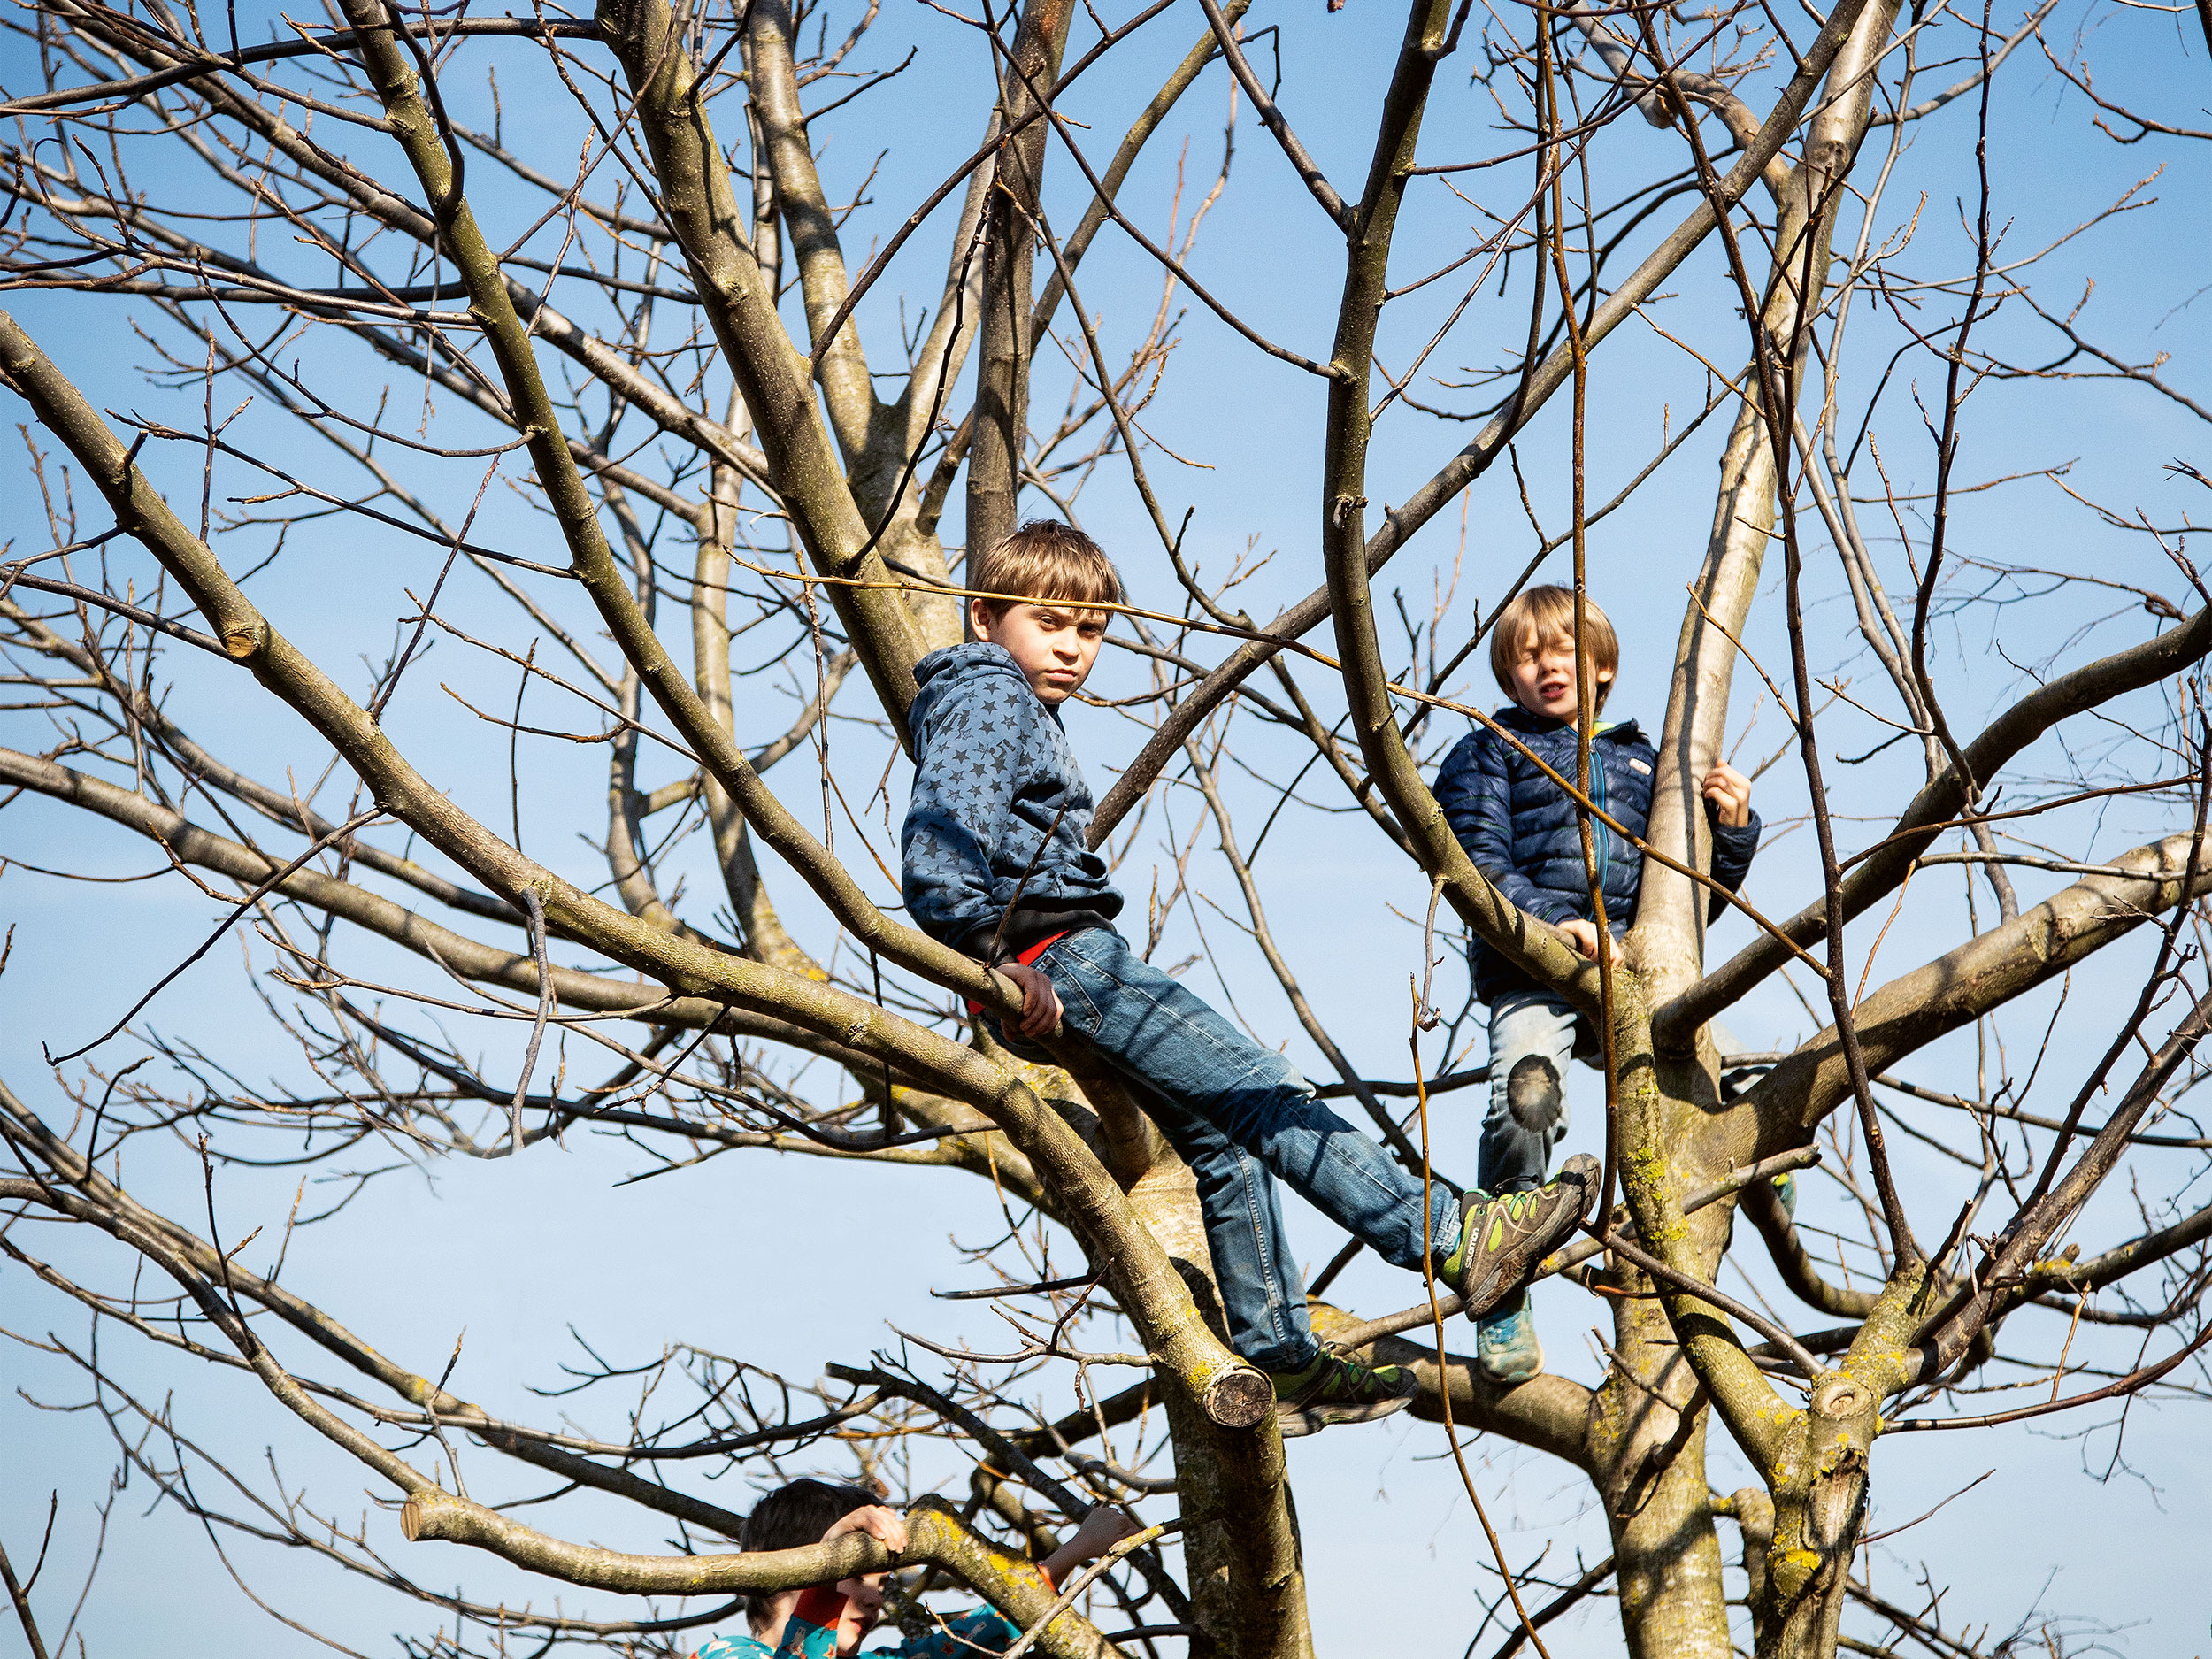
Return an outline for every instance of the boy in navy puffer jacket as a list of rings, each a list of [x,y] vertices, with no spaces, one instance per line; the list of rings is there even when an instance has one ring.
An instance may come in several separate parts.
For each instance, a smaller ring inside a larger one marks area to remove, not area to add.
[[[1483,874],[1522,910],[1565,932],[1587,957],[1600,948],[1575,803],[1542,769],[1501,734],[1481,726],[1450,750],[1435,790],[1458,840]],[[1563,1073],[1571,1057],[1601,1065],[1599,1038],[1587,1018],[1477,941],[1472,963],[1477,995],[1491,1010],[1491,1100],[1482,1129],[1477,1178],[1486,1191],[1509,1194],[1541,1184],[1551,1150],[1569,1127]],[[1500,686],[1515,701],[1494,718],[1563,779],[1576,777],[1578,701],[1572,592],[1548,585],[1530,589],[1510,603],[1493,623],[1490,662]],[[1646,833],[1657,754],[1633,720],[1592,726],[1590,799],[1638,839]],[[1741,886],[1762,827],[1749,803],[1749,780],[1724,763],[1701,780],[1713,834],[1712,879],[1732,893]],[[1499,1383],[1519,1383],[1541,1371],[1541,1354],[1525,1294],[1509,1297],[1479,1322],[1478,1367]],[[1592,822],[1609,931],[1624,935],[1634,919],[1643,855],[1601,820]],[[1586,600],[1584,625],[1593,673],[1593,709],[1601,709],[1618,667],[1618,638],[1601,609]]]
[[[1552,1183],[1498,1199],[1425,1186],[1326,1106],[1285,1056],[1254,1041],[1169,974],[1134,954],[1110,925],[1123,902],[1087,842],[1093,804],[1060,723],[1060,709],[1089,673],[1121,587],[1110,562],[1089,538],[1063,524],[1031,523],[971,564],[969,583],[985,594],[1039,595],[1035,600],[973,598],[968,617],[977,641],[930,654],[916,666],[919,691],[909,712],[917,772],[902,836],[902,891],[911,918],[931,936],[1002,970],[1025,995],[1019,1026],[997,1034],[1018,1056],[1050,1060],[1031,1040],[1060,1031],[1111,1070],[1193,1170],[1233,1348],[1273,1379],[1283,1434],[1384,1417],[1409,1404],[1417,1383],[1402,1366],[1371,1367],[1325,1350],[1314,1336],[1275,1194],[1279,1178],[1394,1264],[1419,1272],[1430,1263],[1476,1315],[1509,1294],[1594,1205],[1599,1166],[1587,1156],[1571,1159]]]

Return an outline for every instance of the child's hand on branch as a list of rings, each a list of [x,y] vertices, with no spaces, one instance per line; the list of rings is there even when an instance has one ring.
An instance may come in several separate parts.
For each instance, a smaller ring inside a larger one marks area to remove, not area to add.
[[[1075,1532],[1040,1565],[1056,1587],[1063,1584],[1069,1571],[1103,1555],[1117,1544],[1143,1530],[1141,1525],[1118,1507],[1102,1504],[1091,1509]]]
[[[906,1550],[909,1540],[902,1516],[896,1510],[882,1505],[868,1505],[852,1511],[833,1523],[825,1532],[821,1541],[826,1543],[841,1536],[856,1532],[864,1532],[878,1540],[895,1555]]]
[[[1096,1560],[1117,1544],[1143,1530],[1141,1525],[1123,1509],[1113,1505],[1101,1505],[1089,1511],[1069,1543],[1069,1548],[1079,1552],[1077,1559],[1082,1561]]]
[[[1063,1010],[1061,1002],[1048,976],[1038,967],[1016,962],[1006,962],[997,969],[1021,987],[1025,995],[1019,1030],[1030,1038],[1049,1035],[1060,1023]]]
[[[1600,947],[1601,935],[1594,922],[1581,918],[1572,918],[1557,924],[1560,931],[1573,946],[1587,959],[1596,960]],[[1612,944],[1609,939],[1605,941],[1609,947]]]
[[[1732,766],[1724,763],[1717,765],[1702,780],[1701,792],[1719,823],[1732,828],[1743,828],[1750,822],[1750,780]]]

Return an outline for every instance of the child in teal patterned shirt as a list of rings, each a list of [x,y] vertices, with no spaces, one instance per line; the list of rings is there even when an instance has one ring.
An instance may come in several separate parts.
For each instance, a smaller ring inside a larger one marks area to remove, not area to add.
[[[876,1622],[884,1601],[884,1573],[876,1573],[828,1586],[757,1594],[749,1598],[749,1634],[718,1636],[702,1646],[690,1659],[851,1659]],[[746,1552],[793,1548],[862,1531],[896,1552],[906,1548],[903,1517],[864,1490],[803,1479],[764,1496],[748,1517],[740,1542]],[[1021,1636],[1020,1629],[995,1609],[986,1605],[943,1620],[941,1631],[870,1652],[891,1659],[967,1659],[978,1654],[1002,1654]],[[1038,1568],[1056,1587],[1069,1570],[1099,1556],[1139,1529],[1122,1510],[1102,1505]]]

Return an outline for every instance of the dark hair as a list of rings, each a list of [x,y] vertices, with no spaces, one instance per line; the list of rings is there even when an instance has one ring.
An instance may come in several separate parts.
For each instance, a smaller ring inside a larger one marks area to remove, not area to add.
[[[863,1487],[833,1484],[813,1479],[801,1479],[763,1496],[744,1520],[739,1541],[745,1552],[777,1551],[817,1543],[831,1525],[856,1509],[882,1502],[879,1494]],[[745,1598],[748,1612],[764,1617],[774,1592],[754,1592]]]
[[[1119,603],[1123,596],[1122,584],[1110,559],[1094,540],[1079,529],[1056,520],[1035,520],[1025,524],[970,562],[966,586],[974,592],[1020,596],[981,600],[995,618],[1023,598],[1034,603],[1072,602],[1080,604]]]

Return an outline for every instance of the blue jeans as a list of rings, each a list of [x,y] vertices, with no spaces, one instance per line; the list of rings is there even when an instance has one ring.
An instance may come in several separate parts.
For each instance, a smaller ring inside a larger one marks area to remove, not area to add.
[[[1234,1351],[1263,1370],[1285,1371],[1308,1364],[1320,1350],[1309,1325],[1302,1281],[1288,1248],[1275,1186],[1278,1178],[1394,1265],[1419,1271],[1430,1249],[1440,1259],[1456,1246],[1459,1230],[1457,1195],[1436,1182],[1425,1237],[1422,1183],[1392,1160],[1376,1141],[1334,1115],[1286,1057],[1255,1042],[1168,974],[1139,958],[1111,928],[1090,928],[1051,943],[1036,960],[1063,1001],[1063,1031],[1079,1038],[1117,1073],[1196,1176],[1199,1200]],[[1017,1036],[1008,1047],[1034,1052]]]
[[[1477,1180],[1485,1192],[1498,1194],[1532,1189],[1542,1184],[1551,1152],[1570,1126],[1564,1074],[1571,1058],[1601,1068],[1601,1049],[1594,1026],[1563,998],[1533,987],[1500,993],[1490,1005],[1491,1095],[1479,1144]]]

